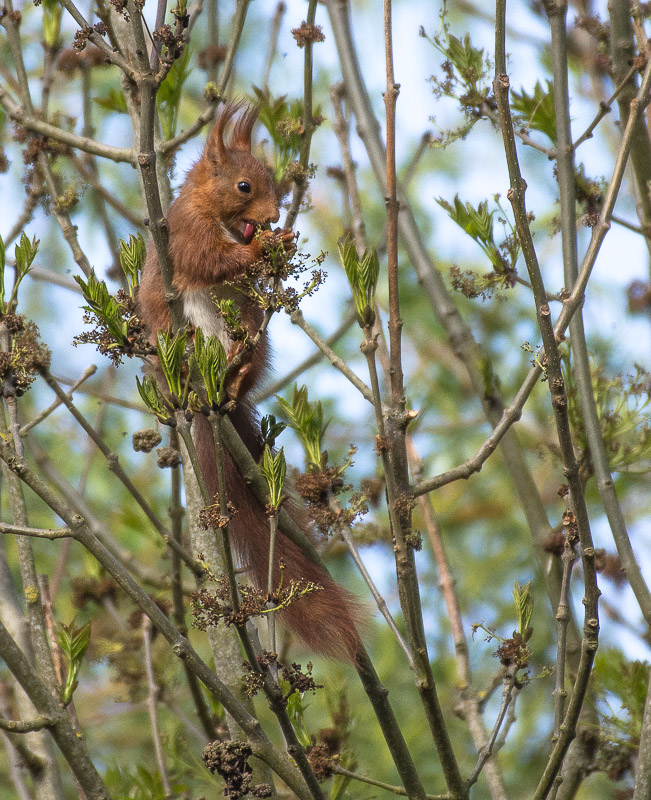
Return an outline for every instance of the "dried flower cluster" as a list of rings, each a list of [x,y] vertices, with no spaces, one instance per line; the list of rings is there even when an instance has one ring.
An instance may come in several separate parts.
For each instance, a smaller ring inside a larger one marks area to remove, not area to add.
[[[20,396],[28,390],[40,371],[49,368],[51,354],[49,349],[39,338],[40,334],[37,325],[31,320],[26,321],[24,316],[10,314],[0,318],[0,323],[4,322],[10,333],[10,340],[9,351],[0,351],[0,376],[3,386],[3,392]]]

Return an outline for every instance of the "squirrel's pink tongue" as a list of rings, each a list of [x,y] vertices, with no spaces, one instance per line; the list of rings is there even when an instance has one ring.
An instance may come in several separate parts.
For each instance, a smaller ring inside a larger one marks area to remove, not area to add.
[[[250,222],[246,222],[243,231],[243,235],[245,240],[250,238],[253,235],[254,231],[254,225]]]

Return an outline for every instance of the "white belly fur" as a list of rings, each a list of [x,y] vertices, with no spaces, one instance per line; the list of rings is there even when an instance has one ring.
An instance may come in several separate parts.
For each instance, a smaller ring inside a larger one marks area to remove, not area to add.
[[[223,320],[216,307],[209,288],[203,290],[184,292],[183,301],[184,314],[188,323],[195,328],[201,328],[205,337],[217,336],[228,354],[232,342],[227,331]]]

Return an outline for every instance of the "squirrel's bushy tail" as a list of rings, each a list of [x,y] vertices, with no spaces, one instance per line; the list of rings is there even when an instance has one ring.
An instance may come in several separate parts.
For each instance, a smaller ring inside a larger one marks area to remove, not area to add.
[[[282,558],[284,566],[284,581],[303,579],[324,587],[295,601],[279,613],[279,619],[291,628],[310,650],[331,658],[355,661],[360,642],[357,629],[361,616],[361,608],[353,596],[336,584],[325,568],[316,564],[279,529],[275,546],[274,584],[278,585],[281,577],[278,564]],[[256,587],[266,590],[268,577],[269,537],[269,521],[264,509],[240,473],[231,456],[225,448],[224,457],[227,497],[237,510],[230,523],[231,540],[240,561]],[[208,490],[213,495],[217,494],[218,485],[213,434],[209,420],[197,414],[194,424],[195,445]],[[260,447],[252,411],[241,405],[229,417],[254,457],[260,457]],[[307,525],[302,524],[307,536]]]

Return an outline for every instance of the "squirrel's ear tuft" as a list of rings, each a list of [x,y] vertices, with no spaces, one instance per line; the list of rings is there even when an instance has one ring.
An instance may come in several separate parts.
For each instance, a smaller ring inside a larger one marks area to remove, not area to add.
[[[227,147],[224,140],[225,127],[242,106],[238,103],[228,103],[223,107],[215,124],[208,138],[204,153],[204,156],[217,164],[226,162],[228,158],[227,153]]]
[[[251,152],[252,131],[258,116],[258,107],[248,105],[244,107],[244,111],[234,125],[229,145],[232,149],[243,150],[247,152]]]
[[[252,131],[258,115],[257,107],[248,105],[241,101],[227,103],[222,110],[208,138],[204,154],[209,160],[217,164],[224,163],[228,160],[227,150],[232,149],[251,152],[251,145]],[[234,124],[229,140],[225,141],[225,130],[228,124],[241,109],[241,114]]]

